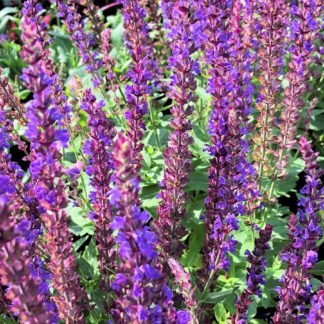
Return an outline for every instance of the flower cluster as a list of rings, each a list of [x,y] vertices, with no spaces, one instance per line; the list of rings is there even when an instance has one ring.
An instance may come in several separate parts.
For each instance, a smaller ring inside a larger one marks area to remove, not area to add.
[[[248,306],[252,303],[251,299],[254,295],[259,297],[263,296],[259,287],[265,283],[265,276],[263,273],[266,268],[265,252],[269,249],[269,242],[271,238],[272,232],[272,227],[267,224],[264,230],[260,230],[259,234],[259,238],[255,240],[255,246],[253,252],[245,251],[250,265],[247,269],[247,286],[240,296],[236,302],[236,314],[232,316],[232,323],[241,324],[246,323],[247,319]]]
[[[25,115],[26,110],[24,106],[16,96],[14,95],[12,87],[10,85],[7,77],[1,77],[0,82],[0,103],[1,111],[5,111],[5,106],[8,106],[12,109],[6,110],[7,115],[8,114],[5,119],[15,119],[19,120],[23,125],[25,122],[24,113]],[[2,70],[0,66],[0,75],[2,74]]]
[[[22,231],[21,223],[28,220],[25,218],[17,224],[20,208],[25,209],[16,189],[21,190],[21,184],[22,173],[18,166],[10,161],[10,155],[4,151],[8,146],[8,139],[10,138],[1,132],[0,161],[0,212],[1,216],[0,225],[0,272],[1,284],[8,287],[5,294],[6,299],[11,302],[9,307],[10,311],[19,316],[19,319],[24,322],[39,323],[44,322],[49,323],[53,323],[57,322],[55,305],[48,300],[49,293],[47,281],[48,277],[47,272],[42,269],[39,262],[34,257],[34,249],[30,240],[30,236],[26,237]],[[37,267],[41,271],[36,271]],[[16,203],[22,203],[20,206]]]
[[[182,252],[181,243],[180,239],[184,236],[185,232],[184,228],[181,224],[186,216],[186,210],[187,196],[184,189],[188,181],[188,175],[190,168],[192,155],[189,150],[189,146],[193,141],[189,133],[192,127],[189,117],[193,111],[193,105],[197,99],[194,93],[196,86],[196,82],[194,78],[199,69],[198,63],[191,58],[194,48],[190,32],[191,23],[190,18],[190,1],[182,1],[182,6],[177,6],[175,1],[164,1],[166,5],[172,5],[173,8],[169,19],[173,20],[172,28],[169,35],[172,54],[169,60],[169,66],[172,71],[169,97],[175,101],[171,109],[172,117],[169,125],[172,129],[164,155],[165,168],[164,175],[161,185],[162,189],[159,196],[162,200],[157,210],[159,217],[155,222],[155,227],[161,239],[160,243],[163,249],[163,253],[167,253],[171,256],[179,256]]]
[[[11,302],[10,311],[19,316],[20,321],[24,323],[55,323],[55,309],[44,297],[42,290],[42,286],[44,283],[44,278],[40,277],[33,266],[33,261],[30,256],[29,245],[17,236],[17,228],[14,222],[12,208],[10,207],[5,195],[5,192],[1,191],[0,202],[0,212],[1,216],[0,229],[0,268],[1,284],[9,287],[6,292],[6,298]],[[2,186],[7,185],[7,190],[11,191],[13,188],[10,186],[8,177],[1,176],[1,180]]]
[[[121,262],[119,266],[118,272],[112,286],[116,292],[117,298],[117,308],[113,312],[113,316],[118,323],[150,323],[173,322],[177,315],[172,306],[172,293],[163,275],[155,265],[157,254],[154,248],[157,240],[155,235],[149,228],[147,224],[150,217],[148,213],[139,209],[134,202],[138,201],[139,184],[136,178],[136,173],[130,162],[131,150],[132,152],[131,141],[120,132],[115,143],[113,156],[115,172],[115,187],[112,192],[110,200],[116,209],[117,214],[114,219],[113,225],[114,229],[118,230],[116,241]],[[187,321],[181,321],[181,323],[187,323]]]
[[[307,323],[311,324],[315,324],[320,323],[324,321],[324,288],[323,286],[318,289],[318,290],[316,294],[312,299],[311,304],[312,305],[310,309],[309,314],[307,318]]]
[[[38,24],[30,16],[33,11],[33,3],[27,1],[25,5],[22,40],[24,45],[21,55],[29,66],[23,70],[23,79],[27,87],[34,95],[33,100],[29,103],[27,116],[29,121],[26,134],[31,141],[30,168],[31,176],[34,186],[35,197],[38,201],[41,218],[46,230],[46,251],[50,258],[48,266],[52,276],[53,286],[57,292],[53,298],[58,308],[60,317],[67,320],[83,322],[83,316],[80,303],[83,295],[76,272],[76,263],[73,253],[71,238],[68,228],[68,222],[65,208],[68,202],[65,193],[66,188],[62,178],[63,170],[59,160],[61,156],[60,148],[66,146],[69,139],[68,132],[63,128],[55,127],[55,124],[61,120],[62,116],[56,105],[52,105],[52,86],[54,82],[47,67],[46,58],[48,54],[43,45],[38,33]]]
[[[114,75],[113,70],[115,63],[114,59],[110,56],[110,53],[112,49],[110,42],[110,39],[111,33],[110,29],[107,29],[102,32],[102,38],[101,51],[103,54],[103,63],[107,73],[106,76],[107,80],[111,83],[114,84]]]
[[[16,97],[7,77],[1,77],[2,71],[1,66],[0,69],[0,122],[2,125],[1,132],[1,136],[2,140],[0,145],[2,149],[9,144],[6,138],[10,138],[11,141],[18,145],[19,149],[28,155],[27,150],[27,146],[25,142],[21,140],[19,136],[13,131],[14,127],[14,121],[16,120],[21,125],[25,126],[26,122],[25,113],[26,113],[26,109],[20,101],[18,97]],[[12,177],[15,173],[8,170],[8,175]]]
[[[94,190],[90,194],[90,201],[94,211],[90,213],[90,218],[95,220],[96,230],[96,239],[98,242],[98,247],[101,273],[105,280],[105,289],[108,289],[108,279],[109,269],[114,267],[114,243],[111,226],[112,218],[112,209],[109,201],[111,177],[113,168],[112,161],[112,157],[113,139],[115,135],[115,129],[103,110],[105,104],[103,101],[96,103],[96,97],[92,94],[90,89],[86,89],[81,108],[89,115],[88,123],[90,130],[89,134],[90,138],[84,145],[84,151],[89,157],[89,165],[86,170],[87,173],[91,178],[90,182]]]
[[[195,294],[195,287],[194,289],[192,282],[191,284],[190,274],[184,270],[184,269],[179,262],[175,259],[171,257],[167,261],[168,265],[171,270],[172,274],[174,275],[176,284],[179,286],[180,292],[180,293],[184,299],[186,307],[192,311],[191,314],[191,320],[192,320],[194,324],[197,320],[194,311],[197,306],[197,302]]]
[[[85,6],[84,14],[87,15],[89,21],[88,22],[91,34],[91,39],[93,39],[96,46],[100,46],[102,42],[102,38],[101,36],[104,31],[105,26],[101,18],[98,13],[99,9],[94,3],[93,1],[85,0],[86,1],[82,1],[82,5]]]
[[[306,309],[305,304],[309,299],[312,285],[310,281],[311,275],[309,271],[317,261],[318,257],[316,242],[321,238],[322,234],[320,219],[316,212],[324,208],[323,203],[324,190],[321,186],[320,178],[323,173],[316,162],[318,155],[312,151],[311,145],[307,142],[306,138],[302,137],[299,143],[301,153],[306,166],[306,183],[300,192],[303,196],[299,199],[299,208],[297,216],[292,215],[289,224],[289,237],[290,243],[284,250],[281,256],[282,261],[287,262],[287,268],[282,278],[280,279],[281,285],[277,290],[280,299],[277,307],[277,311],[274,317],[274,323],[289,323],[292,321],[302,321],[306,316]]]
[[[152,40],[154,51],[154,57],[156,57],[161,72],[166,72],[167,68],[167,58],[170,53],[167,45],[166,34],[163,28],[162,10],[161,9],[158,1],[144,0],[139,0],[139,3],[145,8],[146,14],[149,19],[148,25],[149,29],[149,34]]]
[[[51,87],[52,89],[51,104],[56,108],[57,114],[61,113],[61,115],[58,119],[59,123],[66,126],[70,120],[70,116],[71,108],[67,102],[67,98],[63,91],[64,87],[61,80],[59,76],[56,72],[56,68],[54,63],[49,54],[50,52],[48,48],[52,41],[52,39],[48,37],[48,27],[43,18],[41,14],[42,8],[41,4],[39,4],[37,0],[27,0],[24,5],[23,13],[28,16],[31,21],[37,26],[37,31],[39,38],[39,47],[43,56],[43,62],[45,66],[46,70],[52,81]]]

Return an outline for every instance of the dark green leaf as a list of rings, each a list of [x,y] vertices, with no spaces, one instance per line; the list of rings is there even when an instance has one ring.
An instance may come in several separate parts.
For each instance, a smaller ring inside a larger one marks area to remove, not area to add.
[[[197,190],[207,192],[208,188],[208,176],[206,172],[200,171],[193,171],[195,172],[191,172],[189,176],[189,182],[186,188],[187,191],[193,191]]]
[[[75,251],[77,252],[82,245],[88,238],[90,236],[85,236],[83,237],[82,237],[73,244],[74,248]]]
[[[275,191],[275,195],[278,196],[284,196],[289,197],[289,191],[293,190],[295,187],[298,178],[298,174],[304,170],[305,164],[303,160],[298,158],[291,163],[289,165],[287,169],[288,174],[287,178],[279,182],[278,186]]]
[[[236,287],[229,289],[218,292],[214,292],[207,294],[205,298],[203,297],[202,301],[201,301],[202,303],[215,304],[222,302],[229,296],[233,295],[238,288],[239,287]]]
[[[200,251],[204,243],[205,237],[204,225],[202,224],[196,224],[193,228],[192,232],[190,234],[189,243],[189,247],[187,251],[185,252],[181,258],[181,262],[185,267],[196,268],[200,268],[201,266],[201,258]]]
[[[315,275],[322,276],[320,275],[324,275],[324,260],[320,261],[319,261],[312,270],[310,270],[311,273]]]

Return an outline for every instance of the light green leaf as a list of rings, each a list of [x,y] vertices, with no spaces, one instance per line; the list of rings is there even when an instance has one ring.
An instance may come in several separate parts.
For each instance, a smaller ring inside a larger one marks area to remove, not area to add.
[[[227,314],[226,309],[224,305],[220,303],[219,303],[214,306],[214,313],[215,317],[219,324],[226,324]]]
[[[68,210],[68,214],[70,215],[71,219],[70,229],[72,233],[79,236],[83,236],[87,234],[92,235],[94,234],[94,225],[93,221],[89,220],[88,215],[85,215],[82,209],[78,207],[75,207],[71,206]]]

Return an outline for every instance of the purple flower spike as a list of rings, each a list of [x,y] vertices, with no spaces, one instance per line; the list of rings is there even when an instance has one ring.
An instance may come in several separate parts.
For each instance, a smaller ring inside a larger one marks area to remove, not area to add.
[[[320,178],[323,173],[316,161],[319,153],[313,153],[310,143],[308,143],[305,137],[301,137],[299,143],[299,147],[302,157],[305,162],[306,183],[301,192],[304,196],[300,198],[298,203],[299,209],[296,215],[291,215],[289,226],[289,245],[281,252],[281,258],[287,265],[286,271],[280,280],[281,286],[276,289],[279,296],[279,300],[276,313],[272,321],[276,324],[282,323],[301,322],[306,319],[306,304],[309,299],[312,285],[310,281],[311,275],[309,271],[315,264],[318,259],[316,242],[321,239],[322,235],[321,221],[317,213],[321,208],[321,204],[324,198]]]
[[[156,63],[153,59],[153,49],[150,42],[148,34],[148,27],[145,21],[145,10],[139,5],[138,1],[132,0],[120,0],[123,6],[124,25],[125,31],[125,41],[132,60],[128,74],[131,84],[126,85],[125,92],[127,101],[129,108],[126,112],[125,115],[129,129],[126,134],[131,140],[132,149],[131,154],[131,162],[135,166],[136,171],[140,171],[142,158],[141,151],[144,145],[140,142],[144,135],[145,124],[143,118],[146,113],[148,108],[146,98],[151,92],[149,84],[157,73],[157,68]]]
[[[111,226],[112,218],[112,210],[110,200],[109,202],[111,177],[113,168],[112,161],[113,140],[116,133],[112,123],[107,117],[102,108],[101,102],[97,103],[95,98],[90,89],[86,89],[82,104],[82,109],[86,111],[89,117],[88,122],[90,139],[85,144],[84,150],[89,157],[89,165],[86,170],[91,176],[90,180],[91,184],[94,189],[90,194],[91,205],[93,206],[94,212],[92,218],[95,213],[96,238],[98,245],[99,256],[101,273],[103,277],[103,289],[106,290],[109,288],[109,268],[114,268],[115,260],[114,241],[112,235],[112,230]]]
[[[154,51],[154,55],[157,59],[159,67],[161,72],[165,72],[167,69],[167,58],[169,54],[169,50],[168,45],[166,38],[166,33],[163,25],[162,12],[160,9],[160,5],[159,1],[153,0],[155,1],[149,0],[138,0],[139,3],[144,7],[146,12],[149,19],[148,23],[152,44]],[[160,80],[157,81],[160,82]]]
[[[190,30],[192,23],[190,16],[190,1],[181,1],[181,6],[177,4],[177,1],[169,0],[165,0],[162,7],[172,6],[169,19],[172,20],[172,28],[169,34],[172,54],[169,60],[169,66],[172,72],[169,97],[175,101],[171,109],[172,117],[170,124],[172,131],[169,137],[168,144],[164,152],[165,169],[162,184],[162,189],[158,197],[162,199],[157,211],[159,217],[154,223],[155,230],[158,234],[163,253],[172,256],[181,256],[183,248],[181,238],[185,235],[186,231],[182,223],[186,216],[186,210],[187,196],[184,189],[188,182],[188,175],[191,165],[191,161],[192,155],[189,150],[189,145],[194,141],[188,132],[193,128],[189,118],[193,111],[193,106],[197,99],[193,91],[196,89],[195,72],[198,68],[198,63],[192,59],[190,55],[194,52],[195,48],[191,36]]]
[[[300,113],[305,104],[303,99],[303,95],[307,89],[307,83],[310,78],[310,72],[309,65],[314,61],[313,52],[313,46],[320,34],[319,27],[316,23],[317,19],[321,17],[323,9],[323,4],[320,0],[310,1],[307,0],[300,2],[299,6],[293,5],[290,11],[291,20],[290,33],[290,37],[292,41],[289,52],[291,56],[291,60],[288,65],[288,71],[284,78],[289,81],[289,85],[284,90],[284,97],[283,101],[284,109],[281,114],[279,126],[280,130],[278,138],[279,144],[279,149],[275,151],[275,156],[279,162],[276,166],[282,173],[289,162],[289,157],[288,150],[292,149],[296,144],[297,125],[300,118]]]
[[[114,228],[119,230],[115,240],[118,245],[118,252],[120,256],[120,263],[118,266],[118,273],[112,286],[117,296],[116,307],[113,311],[113,317],[117,323],[173,323],[176,313],[172,305],[172,293],[166,284],[166,281],[163,275],[155,265],[157,253],[155,251],[156,238],[153,232],[151,232],[147,224],[150,217],[146,211],[141,211],[137,205],[139,190],[136,179],[136,172],[130,161],[130,156],[132,149],[131,140],[120,132],[115,144],[113,157],[115,173],[114,174],[116,195],[114,201],[114,206],[116,210],[116,216],[114,222]]]
[[[262,295],[260,288],[265,282],[265,277],[263,273],[266,267],[266,262],[264,256],[266,252],[269,248],[268,242],[270,241],[272,233],[272,227],[267,224],[264,230],[260,230],[259,234],[259,238],[255,240],[255,245],[254,249],[252,253],[247,251],[248,260],[250,265],[247,269],[247,286],[238,299],[235,304],[236,310],[236,314],[232,316],[232,324],[242,324],[247,323],[247,314],[249,305],[252,303],[252,297],[255,296],[261,297]]]
[[[221,269],[227,271],[229,267],[229,261],[227,253],[234,251],[236,242],[230,233],[238,228],[238,215],[252,213],[253,209],[257,207],[255,201],[260,197],[254,181],[255,171],[247,159],[248,143],[243,139],[250,127],[248,121],[251,107],[253,88],[251,84],[251,60],[249,56],[249,49],[243,41],[244,33],[240,22],[242,9],[239,0],[233,4],[229,1],[202,0],[197,3],[195,15],[197,19],[195,26],[197,45],[203,50],[206,62],[209,66],[209,76],[207,90],[212,98],[212,110],[207,127],[212,141],[208,148],[211,158],[208,173],[208,196],[205,202],[206,211],[204,216],[206,231],[206,239],[203,254],[203,267],[201,271],[202,285],[211,275],[212,277]]]
[[[275,140],[272,129],[275,127],[276,115],[281,107],[280,103],[281,79],[284,73],[283,66],[284,63],[283,58],[287,50],[287,38],[289,19],[289,6],[285,0],[271,1],[259,0],[261,1],[251,1],[254,18],[253,32],[257,39],[255,44],[256,56],[256,65],[257,69],[256,73],[260,82],[260,89],[255,108],[260,112],[257,118],[256,128],[257,130],[254,140],[257,144],[254,150],[253,155],[260,180],[261,182],[264,177],[271,175],[275,172],[275,163],[271,163],[274,159],[273,144]]]
[[[73,252],[72,239],[68,227],[68,219],[65,209],[69,203],[65,194],[66,188],[62,178],[64,171],[60,161],[61,155],[60,148],[66,145],[68,140],[66,131],[57,126],[58,116],[56,106],[52,99],[54,93],[53,88],[54,81],[52,73],[48,70],[47,59],[48,54],[38,32],[38,25],[34,18],[33,3],[27,0],[24,4],[22,27],[23,31],[22,35],[23,49],[21,54],[28,66],[23,71],[23,79],[27,88],[34,94],[33,99],[29,104],[27,116],[29,120],[27,134],[31,142],[30,165],[31,177],[33,188],[40,212],[40,217],[46,229],[45,240],[46,251],[50,259],[47,265],[52,277],[52,284],[55,290],[54,300],[58,308],[60,318],[70,322],[84,323],[81,303],[84,293],[80,286],[79,278],[76,272],[76,262]]]

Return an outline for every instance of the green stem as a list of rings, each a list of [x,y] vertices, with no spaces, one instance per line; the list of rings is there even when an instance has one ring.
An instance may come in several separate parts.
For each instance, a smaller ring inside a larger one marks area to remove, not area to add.
[[[74,141],[74,140],[72,136],[72,131],[70,127],[68,127],[69,132],[70,134],[71,142],[74,154],[75,154],[76,159],[78,159],[78,155]],[[88,197],[88,195],[85,182],[82,174],[80,174],[80,177],[82,185],[84,191],[85,197]],[[87,161],[85,157],[81,151],[81,155],[85,163]],[[84,198],[81,194],[81,196],[85,202],[86,203],[88,202],[87,198]]]
[[[249,213],[250,222],[252,235],[253,241],[255,240],[255,235],[253,226],[254,220],[253,215],[255,214]]]
[[[154,120],[153,115],[152,109],[152,105],[151,100],[148,100],[148,105],[150,118],[153,129],[154,134],[156,142],[160,152],[162,152],[162,151],[158,135]]]
[[[206,294],[209,290],[211,284],[217,271],[216,271],[220,257],[221,252],[219,251],[216,258],[215,263],[214,262],[215,269],[213,269],[210,273],[209,277],[203,291],[202,296],[205,296]],[[200,306],[203,300],[201,300],[197,303],[196,310]]]
[[[118,114],[112,107],[109,107],[110,111],[113,116],[116,116],[121,125],[125,128],[125,123],[122,117],[120,116],[122,113],[120,109],[121,108],[118,108],[119,112]],[[107,103],[109,102],[109,99],[105,90],[104,83],[102,82],[100,82],[100,86],[99,88],[102,95]],[[101,76],[100,78],[99,73],[95,73],[93,72],[91,73],[93,78],[97,78],[100,80],[101,80]],[[125,101],[127,101],[126,100],[120,88],[120,84],[119,86],[119,89],[121,94]]]

